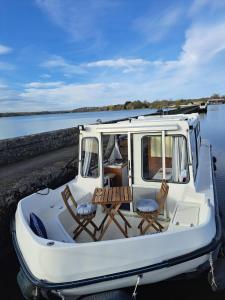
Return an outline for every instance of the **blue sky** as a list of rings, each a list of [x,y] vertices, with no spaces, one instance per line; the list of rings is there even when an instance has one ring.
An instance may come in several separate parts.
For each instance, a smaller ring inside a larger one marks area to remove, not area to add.
[[[120,103],[136,99],[152,101],[158,99],[174,99],[206,96],[216,93],[225,94],[225,0],[179,0],[175,1],[157,0],[41,0],[0,0],[1,7],[0,12],[0,111],[29,111],[71,109],[84,106],[97,106]]]

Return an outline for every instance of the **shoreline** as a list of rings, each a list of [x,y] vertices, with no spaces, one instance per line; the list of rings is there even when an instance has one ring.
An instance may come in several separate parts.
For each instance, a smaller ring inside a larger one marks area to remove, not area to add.
[[[199,99],[191,99],[169,100],[160,100],[151,102],[138,100],[136,101],[127,101],[123,104],[119,104],[109,105],[98,107],[83,107],[75,109],[69,110],[48,111],[26,112],[0,112],[0,118],[3,117],[28,116],[39,115],[62,114],[76,113],[87,112],[94,112],[115,111],[128,110],[149,109],[153,109],[157,110],[165,108],[177,108],[181,105],[188,105],[186,104],[198,105],[202,102],[205,102],[209,100],[209,98],[201,98]]]
[[[125,108],[110,110],[102,109],[90,110],[86,110],[80,109],[68,111],[54,111],[28,112],[20,112],[4,113],[0,113],[0,118],[3,117],[29,116],[40,115],[44,115],[59,114],[63,114],[78,113],[97,112],[116,111],[120,111],[125,110],[129,111],[130,110],[151,109],[155,109],[154,108],[148,107],[139,107],[141,108],[137,108],[123,109]]]

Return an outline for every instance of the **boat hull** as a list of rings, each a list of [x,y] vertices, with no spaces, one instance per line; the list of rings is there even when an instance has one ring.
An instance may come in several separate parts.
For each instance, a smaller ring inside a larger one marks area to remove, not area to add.
[[[198,258],[178,265],[167,268],[162,268],[158,270],[150,272],[144,273],[145,274],[140,273],[141,276],[140,285],[152,284],[158,282],[171,278],[175,277],[182,274],[197,271],[197,268],[202,265],[208,261],[209,255],[205,255]],[[61,294],[65,296],[73,296],[77,295],[77,296],[102,292],[107,290],[111,290],[118,289],[135,286],[137,281],[138,275],[133,276],[99,283],[77,288],[73,288],[61,291]]]
[[[14,246],[24,273],[27,278],[33,285],[45,290],[58,291],[63,295],[72,296],[90,294],[116,289],[134,286],[141,275],[140,284],[149,284],[162,281],[183,274],[197,271],[199,267],[207,263],[211,254],[215,251],[215,255],[220,244],[221,230],[214,176],[212,166],[210,146],[202,143],[202,158],[199,165],[200,174],[208,174],[207,181],[203,178],[198,177],[198,193],[194,190],[187,187],[183,193],[182,202],[178,200],[167,231],[156,234],[134,236],[127,239],[114,239],[98,242],[84,243],[68,242],[57,239],[49,244],[49,240],[43,239],[34,234],[28,225],[27,220],[30,212],[36,208],[37,199],[35,196],[21,201],[18,205],[15,221],[15,227],[12,231]],[[189,214],[185,220],[190,223],[177,222],[175,217],[187,203],[191,203],[191,207],[199,207],[199,223],[195,226],[190,219],[193,215]],[[54,190],[48,197],[38,199],[39,211],[43,212],[45,207],[61,211],[57,203],[53,205],[51,201],[55,201],[55,195],[61,191]],[[63,229],[59,227],[56,234],[61,234]],[[204,183],[208,183],[206,193]],[[195,205],[192,203],[195,195]],[[171,192],[174,187],[171,183]],[[57,222],[52,223],[57,226]],[[178,190],[176,185],[176,194]]]
[[[138,276],[141,275],[140,285],[149,284],[162,281],[185,273],[196,272],[199,268],[205,264],[208,266],[209,255],[213,253],[217,256],[218,249],[220,245],[220,240],[221,232],[219,220],[219,216],[216,216],[217,230],[214,239],[206,246],[184,255],[163,261],[159,263],[135,269],[96,277],[83,280],[79,280],[72,282],[68,282],[54,283],[36,278],[29,269],[20,250],[16,237],[16,233],[14,229],[12,230],[13,242],[21,267],[25,276],[33,285],[45,290],[58,291],[63,295],[68,296],[76,296],[96,293],[104,291],[134,286],[136,284]]]

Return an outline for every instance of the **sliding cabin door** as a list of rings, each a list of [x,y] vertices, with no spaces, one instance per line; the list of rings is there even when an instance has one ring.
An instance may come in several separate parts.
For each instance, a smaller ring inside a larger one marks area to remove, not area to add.
[[[155,181],[162,180],[165,175],[165,154],[164,147],[162,147],[164,140],[164,136],[161,132],[157,134],[150,134],[146,133],[142,134],[132,134],[132,147],[133,153],[132,157],[133,157],[132,161],[133,169],[133,185],[145,185],[149,181]]]

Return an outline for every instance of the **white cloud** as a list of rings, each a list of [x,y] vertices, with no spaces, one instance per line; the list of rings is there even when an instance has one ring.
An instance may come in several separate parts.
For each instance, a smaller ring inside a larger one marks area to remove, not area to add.
[[[167,34],[178,22],[181,18],[183,11],[180,7],[169,6],[163,11],[157,14],[152,14],[152,12],[151,12],[144,16],[138,18],[134,20],[133,24],[135,30],[144,35],[145,38],[147,42],[157,42],[164,38]]]
[[[5,61],[0,61],[0,70],[7,71],[13,70],[14,68],[14,66],[12,64],[4,62]],[[9,53],[12,52],[12,48],[9,47],[2,44],[0,44],[0,55],[4,55]]]
[[[0,81],[0,104],[1,112],[14,110],[15,112],[18,109],[17,102],[19,99],[19,97],[17,91],[10,89],[10,87],[4,82]]]
[[[95,41],[101,39],[102,35],[102,30],[100,25],[102,17],[108,14],[111,9],[117,6],[116,1],[110,1],[100,0],[96,1],[90,0],[81,1],[65,0],[35,0],[38,6],[43,12],[47,14],[51,21],[65,31],[69,33],[72,38],[77,41],[82,41],[91,39]]]
[[[82,63],[78,65],[71,63],[67,62],[63,57],[59,56],[53,56],[53,57],[45,61],[41,64],[41,66],[49,69],[49,70],[53,69],[57,70],[65,75],[74,74],[82,74],[87,73],[87,70],[91,68],[109,68],[122,69],[124,73],[125,72],[136,70],[139,68],[142,68],[150,65],[150,64],[154,65],[158,62],[151,62],[147,60],[139,58],[133,59],[121,58],[95,61],[84,63]]]
[[[55,57],[45,62],[44,66],[54,70],[58,68],[62,71],[74,72],[74,68],[88,69],[92,68],[95,75],[94,82],[81,84],[56,81],[43,82],[41,81],[26,83],[22,92],[16,94],[15,91],[11,91],[3,82],[0,86],[1,104],[2,110],[24,110],[30,111],[35,110],[43,110],[72,109],[77,107],[90,106],[99,106],[107,104],[112,104],[121,103],[128,99],[132,100],[137,99],[163,99],[183,97],[197,97],[210,95],[215,92],[223,93],[225,72],[222,63],[220,67],[210,64],[214,59],[225,50],[225,21],[218,24],[194,24],[187,30],[184,43],[176,60],[158,60],[152,61],[139,58],[133,59],[121,58],[117,59],[93,61],[78,66],[68,62],[61,57]],[[138,72],[129,73],[129,76],[120,72],[132,68]],[[18,99],[9,105],[10,99]],[[95,72],[103,68],[104,72]],[[107,69],[107,76],[104,74]],[[110,72],[112,68],[115,72]]]
[[[4,83],[0,82],[0,89],[1,91],[7,89],[9,87]]]
[[[129,58],[121,57],[117,59],[105,59],[87,62],[78,65],[73,62],[68,61],[60,56],[53,56],[42,64],[43,67],[47,68],[51,71],[58,71],[69,74],[75,74],[89,71],[93,72],[91,78],[89,72],[86,80],[92,80],[82,84],[77,84],[76,82],[68,83],[60,81],[38,81],[28,83],[23,86],[23,91],[17,94],[17,98],[21,100],[14,103],[14,107],[30,111],[35,110],[44,110],[71,109],[84,106],[98,106],[108,104],[114,104],[122,102],[128,99],[132,100],[137,99],[163,99],[184,97],[197,97],[210,95],[215,92],[224,93],[225,59],[225,21],[217,20],[217,22],[211,23],[202,22],[198,21],[198,23],[193,22],[185,33],[183,44],[176,59],[172,60],[150,60],[139,58]],[[0,86],[0,97],[7,99],[15,97],[15,93],[2,83]],[[128,75],[123,73],[130,70],[136,70]]]
[[[225,22],[218,24],[201,24],[194,24],[186,33],[185,41],[178,56],[177,60],[169,61],[163,60],[150,61],[142,59],[129,59],[121,58],[117,60],[103,60],[91,62],[82,65],[83,68],[114,68],[118,69],[135,68],[141,66],[146,66],[139,72],[132,72],[129,76],[121,75],[121,71],[116,75],[101,76],[97,74],[95,79],[96,83],[81,84],[71,83],[49,88],[37,88],[27,89],[20,95],[25,99],[32,99],[37,102],[41,99],[48,99],[49,106],[55,104],[55,108],[63,105],[64,108],[73,108],[81,106],[100,105],[123,102],[126,99],[148,99],[205,96],[215,91],[215,85],[219,89],[223,89],[223,71],[211,68],[210,63],[218,54],[225,50]],[[151,73],[153,65],[156,71]],[[221,77],[218,79],[218,71]],[[217,78],[217,84],[215,84],[215,78]],[[53,62],[51,65],[57,66]],[[207,77],[204,75],[208,72]]]
[[[225,2],[220,0],[194,0],[191,6],[190,5],[189,14],[190,16],[194,16],[199,13],[204,9],[211,10],[215,12],[217,10],[219,10],[225,6]]]
[[[150,63],[149,61],[142,59],[133,59],[117,58],[119,59],[103,60],[102,60],[91,62],[84,64],[83,65],[83,66],[88,67],[102,67],[121,68],[132,68],[149,65]]]
[[[59,81],[55,81],[57,82],[34,82],[26,83],[25,86],[27,88],[51,88],[58,87],[63,85],[63,82]]]
[[[180,62],[186,66],[199,64],[200,63],[205,63],[212,59],[216,55],[221,52],[225,50],[225,22],[211,25],[209,24],[195,25],[187,31],[186,36],[186,40],[182,48],[182,52],[180,56]]]
[[[11,52],[12,52],[12,48],[9,47],[2,44],[0,44],[0,55],[7,54]]]
[[[44,79],[48,79],[51,78],[51,75],[46,73],[42,74],[39,76]]]
[[[32,101],[32,103],[40,103],[40,99],[45,99],[43,106],[47,109],[53,107],[56,109],[64,108],[65,109],[71,109],[80,106],[93,105],[93,100],[98,102],[94,105],[102,105],[101,101],[107,99],[112,91],[119,87],[114,83],[105,84],[103,83],[98,83],[94,84],[65,84],[57,87],[49,88],[26,88],[19,96],[26,101]]]
[[[49,69],[50,70],[54,69],[58,70],[66,75],[75,74],[81,74],[85,72],[82,68],[81,66],[67,62],[63,57],[54,55],[50,58],[42,63],[41,66]]]

